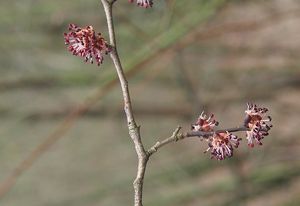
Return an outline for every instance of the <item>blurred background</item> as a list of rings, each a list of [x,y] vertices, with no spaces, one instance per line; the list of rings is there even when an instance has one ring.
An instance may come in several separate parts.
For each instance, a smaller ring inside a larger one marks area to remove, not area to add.
[[[239,125],[243,121],[246,102],[251,101],[268,108],[273,118],[274,127],[262,146],[249,149],[245,140],[233,158],[220,162],[210,159],[209,154],[202,154],[208,144],[195,138],[168,145],[154,155],[148,165],[144,187],[144,206],[210,206],[245,205],[300,206],[300,140],[299,136],[300,88],[300,2],[296,0],[201,0],[193,1],[171,0],[154,0],[154,8],[145,10],[123,0],[119,0],[115,5],[115,23],[120,53],[129,81],[136,119],[141,126],[142,137],[147,148],[170,135],[177,125],[181,125],[185,131],[190,129],[190,124],[194,122],[202,110],[215,114],[220,123],[220,127],[230,127]],[[71,55],[64,44],[63,35],[70,22],[81,26],[92,25],[107,38],[106,23],[100,1],[92,0],[52,1],[32,0],[0,0],[0,52],[0,195],[0,206],[107,206],[132,205],[133,199],[132,181],[136,172],[136,155],[128,135],[120,90],[115,71],[108,56],[100,67],[84,63],[82,59]]]

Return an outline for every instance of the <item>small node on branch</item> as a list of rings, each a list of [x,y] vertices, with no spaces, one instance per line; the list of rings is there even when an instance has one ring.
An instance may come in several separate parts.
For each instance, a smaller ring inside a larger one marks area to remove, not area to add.
[[[159,140],[158,142],[156,142],[154,146],[152,148],[154,152],[157,152],[157,148],[160,144]]]
[[[181,128],[182,127],[178,126],[173,133],[172,136],[175,140],[176,142],[180,139],[179,138],[178,134],[181,129]]]

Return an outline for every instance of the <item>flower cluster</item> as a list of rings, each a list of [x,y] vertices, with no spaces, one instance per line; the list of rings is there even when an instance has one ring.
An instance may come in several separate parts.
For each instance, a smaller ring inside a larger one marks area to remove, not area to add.
[[[80,56],[84,58],[86,62],[88,61],[93,64],[94,60],[97,62],[98,66],[103,62],[103,54],[109,54],[107,53],[111,51],[111,48],[101,35],[100,33],[96,34],[92,26],[88,26],[85,28],[81,28],[74,24],[70,24],[68,30],[69,28],[69,33],[64,33],[65,44],[68,45],[68,50],[74,54],[72,55]]]
[[[127,0],[131,3],[134,3],[132,2],[136,1],[137,5],[141,7],[147,8],[152,7],[153,3],[153,0]]]
[[[213,136],[209,138],[209,142],[208,144],[209,148],[204,152],[211,150],[211,158],[215,158],[218,160],[223,160],[227,157],[232,157],[233,153],[233,148],[238,148],[239,144],[239,140],[240,141],[243,139],[239,138],[231,133],[227,132],[223,132],[221,133],[214,133],[214,135]]]
[[[270,133],[268,133],[272,126],[270,123],[271,121],[271,117],[269,116],[265,116],[269,109],[265,108],[261,108],[256,106],[258,105],[247,103],[247,108],[245,112],[246,116],[244,124],[245,127],[249,128],[249,131],[246,132],[246,137],[248,141],[248,145],[251,147],[254,147],[254,143],[257,143],[258,145],[262,145],[261,141],[264,137],[268,135]]]
[[[246,136],[250,147],[254,147],[254,142],[258,144],[258,145],[262,145],[261,141],[268,133],[272,126],[270,123],[272,117],[264,115],[267,113],[268,109],[264,108],[260,108],[253,104],[248,103],[245,112],[247,115],[244,122],[244,126],[236,128],[227,129],[221,130],[215,130],[215,127],[218,126],[218,122],[214,119],[214,115],[206,116],[203,111],[198,118],[195,124],[192,124],[193,135],[201,136],[205,138],[208,142],[208,148],[205,152],[210,151],[212,158],[219,160],[223,160],[226,158],[232,157],[234,148],[238,148],[239,144],[242,139],[231,133],[234,132],[242,131],[246,132]]]
[[[191,125],[191,127],[193,131],[200,131],[209,132],[213,131],[214,127],[218,125],[218,122],[214,119],[214,115],[212,114],[209,116],[208,116],[202,112],[198,118],[197,122],[196,123]]]

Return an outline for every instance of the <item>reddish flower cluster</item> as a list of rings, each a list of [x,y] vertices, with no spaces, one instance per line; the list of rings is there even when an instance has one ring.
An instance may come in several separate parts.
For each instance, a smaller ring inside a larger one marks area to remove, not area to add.
[[[246,114],[246,118],[244,123],[246,127],[250,129],[246,133],[246,137],[248,141],[248,145],[251,147],[254,147],[254,143],[257,143],[258,145],[262,145],[262,144],[261,140],[270,133],[267,132],[271,129],[272,125],[270,124],[271,118],[270,116],[265,116],[269,109],[265,108],[260,108],[253,104],[247,103],[247,108],[245,112]]]
[[[234,132],[239,131],[246,131],[246,135],[248,142],[249,146],[253,147],[255,142],[260,145],[262,145],[261,141],[264,137],[268,135],[268,131],[270,130],[272,126],[269,122],[272,120],[270,116],[265,117],[265,113],[269,110],[265,108],[260,108],[255,105],[248,103],[246,111],[247,116],[244,122],[244,127],[237,129],[219,130],[215,130],[215,128],[219,123],[214,119],[214,115],[207,116],[202,112],[198,119],[196,123],[192,125],[192,131],[197,132],[202,132],[201,136],[205,137],[208,142],[208,149],[204,152],[210,151],[212,158],[219,160],[223,160],[228,157],[232,157],[234,148],[238,148],[239,144],[242,139],[229,132],[232,131]]]
[[[218,122],[214,119],[214,115],[213,114],[207,117],[208,116],[203,113],[205,112],[202,112],[198,118],[198,119],[196,123],[191,125],[193,131],[201,131],[208,132],[213,131],[213,128],[218,125]]]
[[[88,61],[92,64],[94,60],[97,62],[98,66],[103,62],[103,54],[108,54],[111,50],[110,46],[108,44],[101,35],[100,33],[96,34],[92,26],[88,26],[85,28],[81,28],[77,26],[74,24],[70,24],[68,30],[69,28],[69,33],[64,33],[65,44],[68,45],[68,50],[74,54],[72,55],[80,56],[84,58],[86,62]]]
[[[216,158],[218,160],[223,160],[227,157],[232,157],[233,153],[233,148],[238,148],[239,144],[239,141],[243,140],[241,139],[231,133],[227,132],[225,133],[214,133],[214,134],[210,139],[209,137],[209,142],[208,144],[209,148],[204,152],[211,150],[211,152],[212,158]]]
[[[136,1],[137,5],[142,7],[147,8],[152,7],[153,3],[153,0],[127,0],[131,3],[134,3],[132,2]]]
[[[222,160],[233,155],[233,148],[237,148],[241,139],[234,135],[228,132],[215,133],[215,131],[212,135],[207,138],[208,142],[208,149],[204,152],[211,151],[211,158],[216,158],[214,159]],[[203,111],[198,118],[198,119],[196,123],[192,125],[192,130],[195,131],[209,132],[213,132],[215,127],[219,124],[218,123],[214,118],[213,114],[209,116],[205,115]]]

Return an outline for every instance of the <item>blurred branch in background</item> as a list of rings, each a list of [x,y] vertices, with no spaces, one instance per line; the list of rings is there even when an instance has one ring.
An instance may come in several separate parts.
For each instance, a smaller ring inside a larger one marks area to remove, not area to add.
[[[259,29],[263,29],[278,23],[285,20],[294,18],[300,16],[300,12],[299,9],[293,9],[295,10],[291,10],[279,13],[275,13],[271,14],[268,16],[258,20],[243,22],[226,23],[222,25],[216,26],[214,26],[206,31],[201,32],[201,31],[197,34],[196,35],[195,39],[200,40],[204,40],[214,38],[221,36],[226,33],[245,32],[251,32]]]
[[[188,101],[192,106],[192,111],[197,114],[199,113],[200,114],[204,107],[205,107],[198,96],[197,87],[196,85],[190,77],[188,73],[188,68],[187,70],[186,65],[183,53],[184,52],[183,48],[177,48],[179,49],[174,49],[174,53],[175,53],[173,58],[174,60],[174,69],[177,75],[177,81],[182,89],[183,89],[186,95]]]

